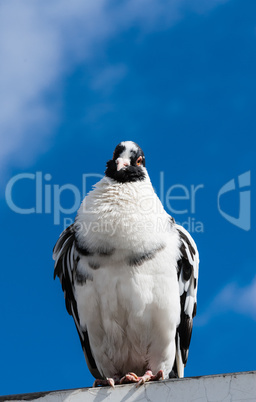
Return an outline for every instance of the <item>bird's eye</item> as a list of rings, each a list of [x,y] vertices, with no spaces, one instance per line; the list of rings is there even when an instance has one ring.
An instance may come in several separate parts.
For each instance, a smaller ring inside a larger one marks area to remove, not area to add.
[[[137,166],[140,166],[142,162],[142,156],[140,156],[137,160],[136,162]]]

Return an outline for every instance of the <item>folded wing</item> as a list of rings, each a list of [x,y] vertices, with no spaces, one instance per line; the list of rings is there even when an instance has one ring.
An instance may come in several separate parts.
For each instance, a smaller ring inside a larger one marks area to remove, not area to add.
[[[98,370],[94,359],[92,355],[87,331],[81,327],[80,322],[75,295],[75,281],[77,265],[80,258],[79,253],[76,246],[74,224],[73,224],[63,231],[58,240],[53,250],[53,259],[55,260],[54,273],[54,280],[57,275],[60,280],[65,298],[66,308],[69,314],[72,315],[78,332],[86,360],[91,373],[96,378],[102,378]],[[85,282],[83,286],[87,286]]]
[[[180,323],[177,329],[176,336],[176,357],[174,367],[174,374],[181,378],[184,376],[184,368],[187,362],[189,347],[192,333],[193,319],[196,315],[197,303],[198,270],[199,262],[199,257],[196,245],[189,233],[181,226],[176,225],[180,239],[180,257],[177,263],[177,271],[179,286],[181,309]]]

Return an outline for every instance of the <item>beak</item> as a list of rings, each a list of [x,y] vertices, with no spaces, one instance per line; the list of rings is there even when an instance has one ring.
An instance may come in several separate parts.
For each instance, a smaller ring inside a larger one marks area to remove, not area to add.
[[[130,166],[130,161],[128,159],[124,159],[119,157],[119,158],[116,159],[117,169],[118,172],[119,170],[127,167],[128,166]]]

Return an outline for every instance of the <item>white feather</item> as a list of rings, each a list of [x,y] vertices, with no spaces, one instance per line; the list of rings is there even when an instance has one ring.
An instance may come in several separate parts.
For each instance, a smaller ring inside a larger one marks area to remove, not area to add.
[[[105,178],[101,180],[83,202],[76,220],[83,227],[92,227],[98,223],[100,231],[90,231],[89,236],[84,236],[84,232],[78,232],[79,241],[92,247],[98,246],[103,249],[114,248],[120,250],[111,257],[96,257],[102,268],[92,271],[88,265],[88,258],[81,259],[84,269],[92,274],[94,280],[86,282],[86,286],[76,286],[75,292],[81,325],[87,328],[90,338],[91,348],[98,368],[101,374],[107,377],[115,376],[119,371],[125,372],[132,370],[141,375],[144,368],[140,362],[150,361],[150,367],[155,372],[163,368],[166,377],[172,369],[175,356],[175,332],[180,319],[180,305],[176,266],[179,253],[179,237],[177,231],[171,228],[169,219],[154,191],[148,177],[145,184],[137,182],[123,185]],[[139,266],[130,266],[126,259],[137,254],[157,249],[160,245],[164,246],[152,259]],[[108,233],[109,228],[113,230],[112,234]]]

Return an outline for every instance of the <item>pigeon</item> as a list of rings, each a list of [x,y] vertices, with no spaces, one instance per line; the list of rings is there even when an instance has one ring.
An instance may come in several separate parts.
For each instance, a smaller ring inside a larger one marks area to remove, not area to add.
[[[135,383],[139,385],[149,381],[176,377],[180,378],[184,377],[184,368],[187,362],[193,322],[197,307],[197,296],[199,256],[196,245],[190,234],[166,212],[151,183],[145,164],[145,157],[141,148],[133,141],[123,141],[116,146],[112,158],[107,163],[104,177],[99,181],[83,200],[73,224],[64,230],[57,241],[53,250],[54,268],[54,278],[58,275],[64,292],[66,308],[69,314],[73,316],[88,367],[95,379],[94,386],[112,386],[125,383]]]

